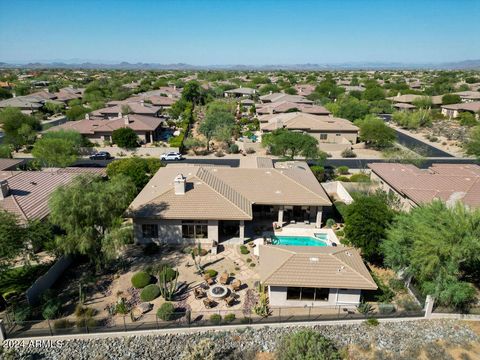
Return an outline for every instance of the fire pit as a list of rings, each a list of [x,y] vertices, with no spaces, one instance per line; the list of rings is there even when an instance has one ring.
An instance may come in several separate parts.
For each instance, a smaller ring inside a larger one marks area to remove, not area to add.
[[[228,294],[228,288],[222,285],[216,284],[218,285],[215,285],[211,286],[208,292],[209,298],[214,299],[221,299],[225,298]]]

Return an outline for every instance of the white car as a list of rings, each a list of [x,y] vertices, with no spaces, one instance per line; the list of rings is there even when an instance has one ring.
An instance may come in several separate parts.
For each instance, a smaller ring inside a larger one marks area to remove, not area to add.
[[[161,160],[168,161],[178,161],[183,159],[182,155],[180,153],[176,152],[170,152],[161,155]]]

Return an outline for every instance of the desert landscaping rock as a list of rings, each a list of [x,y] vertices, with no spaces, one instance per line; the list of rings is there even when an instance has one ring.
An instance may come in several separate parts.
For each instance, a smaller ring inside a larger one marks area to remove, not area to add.
[[[138,335],[110,338],[66,341],[61,348],[51,348],[47,349],[27,347],[18,348],[14,358],[23,359],[50,359],[54,360],[75,359],[181,359],[187,347],[192,347],[204,339],[210,339],[216,351],[223,354],[240,353],[247,351],[257,351],[274,352],[279,341],[284,335],[300,329],[299,327],[287,327],[277,328],[265,327],[258,329],[249,328],[230,331],[215,331],[184,334],[153,335],[143,336]],[[381,323],[377,326],[370,326],[363,324],[335,325],[313,326],[315,330],[331,340],[340,348],[350,345],[356,345],[364,349],[374,348],[398,354],[438,341],[442,341],[454,345],[463,345],[480,340],[478,336],[465,324],[457,321],[449,320],[431,320],[429,321],[410,321]]]

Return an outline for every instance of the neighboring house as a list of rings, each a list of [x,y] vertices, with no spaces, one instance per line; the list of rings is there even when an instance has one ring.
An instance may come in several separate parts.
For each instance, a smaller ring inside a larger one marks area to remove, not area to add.
[[[304,307],[309,306],[355,306],[359,304],[362,290],[376,290],[377,286],[370,274],[357,250],[351,247],[287,246],[260,245],[259,250],[260,263],[259,268],[260,282],[268,287],[269,302],[270,306]]]
[[[462,91],[464,92],[459,92],[453,93],[460,96],[462,102],[475,102],[480,101],[480,91]]]
[[[427,97],[428,98],[432,101],[432,106],[440,106],[442,103],[442,95],[435,96],[431,96],[414,94],[408,94],[402,95],[398,94],[397,96],[392,97],[388,97],[386,98],[396,104],[401,103],[413,105],[414,101],[420,100]]]
[[[305,96],[307,96],[311,94],[315,91],[315,86],[310,84],[298,84],[293,87],[296,89],[298,95]]]
[[[0,171],[0,209],[15,214],[18,218],[20,222],[25,223],[30,220],[42,220],[49,215],[48,201],[54,190],[60,186],[69,184],[74,178],[80,174],[86,173],[97,174],[103,176],[105,175],[105,169],[99,168],[74,168],[56,169],[51,168],[41,171]]]
[[[285,101],[278,102],[270,103],[258,105],[256,111],[258,115],[273,114],[279,113],[283,113],[295,111],[307,113],[317,115],[331,115],[330,111],[323,107],[324,106],[306,104],[289,102]]]
[[[111,141],[112,134],[115,130],[126,127],[134,130],[142,143],[151,143],[159,140],[162,129],[162,125],[165,121],[164,119],[150,116],[134,115],[118,116],[109,120],[87,119],[75,121],[70,121],[60,125],[49,128],[46,132],[64,130],[73,130],[78,132],[93,143],[101,144],[106,141]]]
[[[115,118],[119,116],[119,114],[124,113],[124,107],[128,106],[130,110],[130,114],[147,116],[152,117],[156,117],[160,115],[161,108],[144,102],[144,100],[141,100],[137,102],[128,102],[120,103],[116,105],[92,111],[89,115],[93,118],[97,118],[110,119]]]
[[[313,104],[313,101],[309,100],[303,96],[299,95],[291,95],[283,93],[271,93],[271,94],[260,96],[260,101],[263,103],[271,103],[283,101],[288,102],[294,103],[309,104]]]
[[[472,164],[434,164],[426,170],[420,169],[413,165],[407,164],[383,163],[372,163],[367,165],[372,170],[371,179],[377,182],[382,190],[390,194],[395,194],[404,210],[408,210],[419,205],[438,199],[450,204],[460,201],[467,206],[474,208],[480,207],[480,166]]]
[[[261,121],[260,128],[263,133],[270,132],[278,129],[285,128],[289,130],[306,132],[317,139],[320,143],[349,144],[355,144],[358,138],[359,128],[348,120],[329,116],[321,116],[303,113],[296,112],[263,116],[258,119]]]
[[[12,83],[1,81],[0,82],[0,88],[7,89],[5,90],[10,90],[12,89],[14,84]]]
[[[135,102],[140,103],[143,101],[148,104],[159,107],[162,109],[170,108],[177,100],[177,99],[165,96],[157,95],[138,95],[119,101],[115,100],[106,103],[107,107],[110,107],[118,105],[122,105]]]
[[[70,87],[66,87],[61,89],[57,92],[55,94],[56,97],[55,100],[65,103],[65,104],[72,100],[77,99],[81,99],[83,95],[84,91],[84,89]]]
[[[468,102],[455,104],[445,105],[442,106],[442,114],[449,118],[455,118],[459,116],[463,112],[469,112],[475,115],[476,119],[479,119],[480,107],[480,100],[475,102]]]
[[[132,218],[134,226],[136,243],[162,242],[175,243],[184,243],[201,242],[207,244],[233,239],[243,242],[247,234],[252,237],[254,229],[258,223],[273,225],[274,221],[280,226],[293,221],[314,223],[316,227],[321,227],[323,208],[332,206],[329,198],[305,162],[291,162],[275,168],[270,158],[259,158],[259,162],[251,163],[249,168],[239,168],[185,165],[170,165],[160,168],[154,176],[130,205],[126,215]]]
[[[8,159],[0,158],[0,171],[13,170],[23,163],[23,160],[15,159]]]
[[[394,103],[392,106],[398,110],[401,111],[411,111],[415,109],[417,107],[409,103]]]
[[[349,93],[353,91],[358,91],[362,92],[366,90],[365,89],[363,86],[357,85],[346,85],[344,86],[340,86],[344,88],[346,93]]]
[[[237,89],[228,90],[224,92],[224,96],[227,97],[237,97],[235,98],[242,97],[251,97],[256,94],[256,89],[248,88],[235,88]]]
[[[21,110],[21,112],[27,114],[31,114],[37,111],[44,106],[45,100],[35,97],[27,96],[19,96],[0,101],[0,109],[11,107],[17,108]]]

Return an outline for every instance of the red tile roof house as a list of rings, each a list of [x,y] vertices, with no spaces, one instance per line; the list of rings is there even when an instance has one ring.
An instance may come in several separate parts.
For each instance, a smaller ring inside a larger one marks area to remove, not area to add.
[[[263,104],[259,104],[256,109],[258,115],[272,114],[281,113],[291,112],[295,110],[295,109],[299,112],[307,113],[317,115],[331,115],[330,111],[322,106],[290,102],[284,101],[271,103]]]
[[[148,104],[161,108],[161,110],[169,108],[177,101],[177,99],[165,96],[157,95],[148,95],[150,96],[142,95],[137,95],[121,101],[111,101],[106,103],[107,107],[110,107],[118,105],[122,105],[135,102],[140,103],[143,101]]]
[[[105,176],[105,169],[101,168],[73,168],[57,169],[52,168],[42,171],[0,171],[0,211],[3,210],[15,214],[21,223],[25,223],[30,220],[43,220],[49,215],[48,201],[52,192],[60,186],[69,184],[77,176],[84,173],[95,174]]]
[[[480,166],[472,164],[434,164],[429,168],[425,170],[420,169],[413,165],[406,164],[384,163],[373,163],[368,165],[372,172],[371,179],[379,184],[379,187],[386,192],[395,194],[400,201],[402,209],[407,210],[425,203],[438,199],[450,204],[460,201],[467,206],[473,208],[480,208]]]
[[[75,130],[92,142],[102,145],[106,141],[111,141],[113,131],[124,127],[128,127],[135,131],[141,142],[146,144],[158,141],[162,130],[162,125],[165,121],[165,119],[150,116],[134,115],[123,115],[119,114],[120,116],[107,120],[100,120],[96,119],[92,120],[88,118],[77,121],[72,121],[56,126],[49,128],[46,132],[64,130]]]
[[[450,118],[455,118],[459,116],[463,112],[469,112],[475,115],[477,121],[480,117],[479,112],[480,114],[480,100],[475,102],[470,102],[454,104],[446,105],[442,105],[442,114]]]

